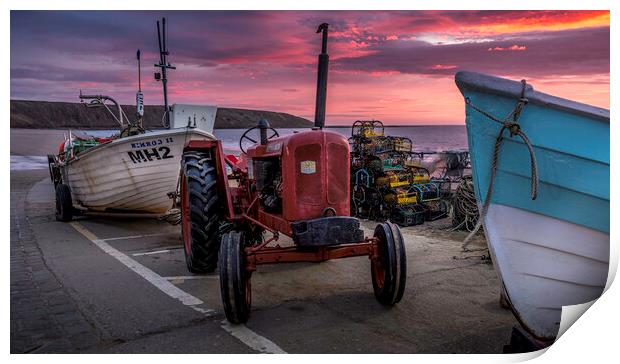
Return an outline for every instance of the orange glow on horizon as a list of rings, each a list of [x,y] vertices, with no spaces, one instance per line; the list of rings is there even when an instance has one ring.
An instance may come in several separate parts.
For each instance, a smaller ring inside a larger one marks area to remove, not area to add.
[[[513,19],[509,22],[483,23],[479,25],[471,26],[461,26],[457,28],[459,32],[478,34],[486,36],[513,33],[539,32],[546,31],[556,31],[598,27],[609,26],[610,20],[610,15],[609,11],[587,11],[585,12],[569,12],[565,15],[560,17],[556,16],[525,17]]]
[[[386,124],[464,124],[464,106],[462,97],[454,83],[454,74],[460,70],[476,71],[516,80],[527,79],[538,91],[609,109],[609,41],[610,11],[548,11],[257,11],[229,12],[199,11],[159,13],[123,11],[11,12],[11,98],[20,99],[75,102],[78,91],[111,94],[123,104],[133,104],[135,99],[136,75],[133,51],[135,45],[144,45],[142,86],[146,105],[162,104],[161,84],[147,76],[158,56],[152,34],[143,30],[152,28],[153,19],[164,14],[170,21],[170,58],[177,69],[169,73],[169,94],[171,103],[209,104],[225,107],[280,111],[313,120],[316,85],[316,64],[320,41],[315,24],[325,21],[330,23],[329,44],[330,65],[327,98],[327,124],[346,124],[358,119],[380,119]],[[125,27],[122,36],[114,27],[120,24]]]

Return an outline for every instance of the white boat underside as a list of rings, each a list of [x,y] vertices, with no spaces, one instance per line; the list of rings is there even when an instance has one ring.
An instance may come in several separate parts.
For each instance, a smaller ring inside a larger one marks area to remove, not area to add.
[[[504,286],[513,310],[519,320],[532,334],[540,339],[549,340],[554,339],[558,333],[563,306],[585,303],[598,298],[603,292],[608,273],[610,245],[609,235],[601,232],[568,222],[516,208],[491,203],[484,224],[489,243],[490,252]]]
[[[70,187],[74,204],[92,211],[116,211],[150,213],[163,213],[172,207],[172,201],[166,194],[176,192],[184,144],[191,139],[207,139],[214,138],[210,134],[192,131],[186,134],[178,130],[170,130],[168,134],[160,132],[117,140],[97,150],[88,151],[67,165],[63,174],[66,182]],[[157,140],[155,145],[142,146],[136,143]],[[144,154],[147,150],[152,153],[149,158]],[[154,153],[153,148],[158,149]],[[137,154],[140,150],[142,155]]]

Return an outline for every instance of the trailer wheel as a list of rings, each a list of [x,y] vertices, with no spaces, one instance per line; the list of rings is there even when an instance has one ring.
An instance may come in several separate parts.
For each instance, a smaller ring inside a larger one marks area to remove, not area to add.
[[[220,240],[219,228],[222,216],[217,188],[217,177],[214,159],[209,158],[209,153],[191,152],[183,154],[183,165],[181,179],[182,229],[186,262],[188,270],[193,273],[205,273],[214,271],[217,263]]]
[[[378,256],[371,261],[371,271],[374,293],[377,300],[384,305],[393,305],[401,300],[404,292],[406,281],[406,255],[402,236],[398,226],[389,222],[377,224],[374,233],[374,237],[378,239]]]
[[[62,182],[62,179],[56,156],[48,154],[48,166],[50,174],[50,177],[52,181],[55,188],[56,188],[58,184]]]
[[[244,250],[245,244],[244,232],[233,231],[223,235],[222,240],[221,249],[219,255],[219,268],[221,296],[225,313],[227,320],[234,324],[245,323],[249,318],[251,306],[251,273],[246,270],[246,259]]]
[[[72,200],[70,189],[67,185],[61,183],[56,186],[55,200],[55,215],[57,221],[67,222],[72,220],[73,205]]]

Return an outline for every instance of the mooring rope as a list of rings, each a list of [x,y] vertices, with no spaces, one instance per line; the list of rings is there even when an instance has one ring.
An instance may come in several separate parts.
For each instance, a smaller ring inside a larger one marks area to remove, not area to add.
[[[473,182],[471,176],[464,176],[460,181],[451,202],[452,206],[452,227],[447,231],[455,231],[461,229],[470,232],[474,229],[479,218],[478,207],[474,191]]]
[[[473,105],[467,96],[465,100],[467,105],[489,119],[502,125],[495,142],[491,167],[491,175],[488,189],[476,226],[464,240],[462,246],[462,251],[472,251],[467,248],[471,239],[477,232],[480,228],[488,212],[494,188],[494,184],[497,172],[497,168],[500,149],[504,137],[503,135],[505,130],[510,131],[510,137],[519,136],[527,146],[530,156],[531,178],[531,199],[536,200],[538,192],[538,174],[537,163],[533,147],[529,139],[521,129],[518,120],[524,108],[527,104],[529,100],[525,97],[526,85],[526,80],[521,80],[522,88],[519,100],[514,110],[503,120],[501,120]]]
[[[166,213],[162,215],[157,218],[159,221],[165,221],[173,225],[177,225],[181,223],[182,216],[181,215],[181,210],[178,208],[170,208]]]

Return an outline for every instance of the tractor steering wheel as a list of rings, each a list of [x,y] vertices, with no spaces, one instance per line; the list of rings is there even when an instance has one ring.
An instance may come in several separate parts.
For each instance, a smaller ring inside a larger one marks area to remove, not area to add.
[[[246,130],[242,135],[239,141],[239,146],[241,151],[245,154],[247,154],[247,151],[245,147],[244,149],[244,140],[246,140],[253,144],[258,144],[260,141],[260,133],[258,137],[259,140],[256,140],[248,135],[250,132],[256,129],[261,129],[257,126],[256,126]],[[279,137],[279,133],[273,128],[271,127],[266,128],[274,132],[266,139],[271,139],[277,137]]]

